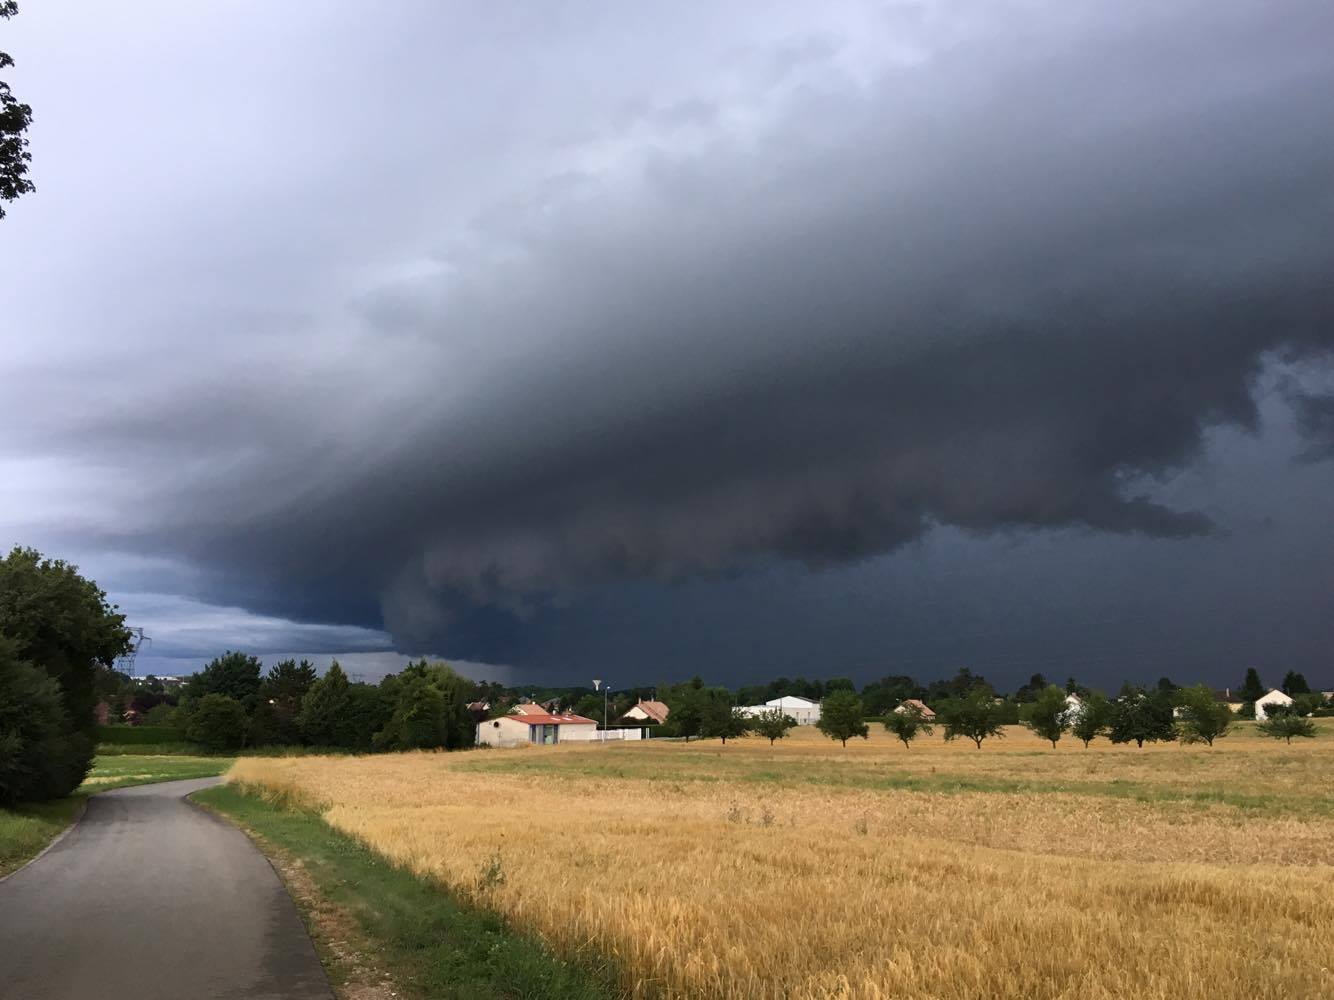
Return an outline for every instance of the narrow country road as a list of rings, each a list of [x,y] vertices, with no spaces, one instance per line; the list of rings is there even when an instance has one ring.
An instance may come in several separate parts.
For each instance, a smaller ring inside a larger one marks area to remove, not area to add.
[[[228,998],[255,1000],[332,1000],[332,992],[298,912],[269,863],[240,831],[183,801],[186,794],[217,783],[217,778],[146,785],[93,796],[81,823],[43,857],[0,884],[0,998],[7,1000],[210,1000]]]

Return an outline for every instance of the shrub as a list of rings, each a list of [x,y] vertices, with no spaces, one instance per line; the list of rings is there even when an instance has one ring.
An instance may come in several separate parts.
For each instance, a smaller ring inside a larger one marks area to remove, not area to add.
[[[56,798],[67,794],[81,782],[85,772],[86,737],[72,729],[63,702],[59,684],[45,672],[18,658],[15,643],[0,636],[0,806],[10,806],[20,802]]]
[[[869,728],[864,720],[864,711],[862,701],[854,692],[846,690],[838,690],[824,698],[821,704],[821,717],[817,725],[821,732],[833,739],[840,740],[844,747],[849,738],[858,737],[865,739],[869,737]]]
[[[1316,725],[1309,719],[1289,713],[1272,716],[1257,724],[1256,729],[1262,734],[1277,739],[1284,738],[1289,745],[1293,737],[1312,738],[1316,735]]]
[[[220,694],[209,694],[200,699],[191,716],[186,728],[187,737],[207,750],[215,752],[225,752],[239,749],[244,743],[248,734],[249,722],[244,707],[236,699]]]

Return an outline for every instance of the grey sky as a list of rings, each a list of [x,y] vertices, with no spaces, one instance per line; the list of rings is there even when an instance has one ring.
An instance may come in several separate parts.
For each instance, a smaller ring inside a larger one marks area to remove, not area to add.
[[[15,92],[34,106],[34,194],[0,226],[1,402],[0,533],[85,563],[175,658],[205,655],[210,641],[264,651],[417,651],[510,664],[534,676],[582,678],[591,666],[645,682],[701,671],[722,680],[786,673],[935,675],[964,664],[1007,680],[1039,669],[1108,683],[1165,672],[1226,681],[1254,660],[1271,673],[1293,665],[1333,682],[1330,350],[1334,350],[1333,11],[1326,2],[1225,3],[463,4],[138,4],[106,11],[34,2],[2,29]]]

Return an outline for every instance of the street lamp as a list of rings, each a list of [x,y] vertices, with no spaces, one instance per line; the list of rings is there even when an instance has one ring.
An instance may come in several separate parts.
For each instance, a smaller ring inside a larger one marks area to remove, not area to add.
[[[595,692],[601,690],[604,695],[604,720],[601,741],[606,742],[606,733],[608,722],[608,704],[607,699],[609,688],[603,688],[601,679],[594,679],[593,682],[595,688]]]

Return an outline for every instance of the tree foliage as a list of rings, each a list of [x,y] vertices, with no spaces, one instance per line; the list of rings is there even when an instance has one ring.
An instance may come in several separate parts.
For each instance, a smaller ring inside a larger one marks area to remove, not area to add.
[[[1168,694],[1159,690],[1150,693],[1139,687],[1126,685],[1116,700],[1112,703],[1109,717],[1108,734],[1111,741],[1116,744],[1135,742],[1141,749],[1145,742],[1173,742],[1177,737],[1172,700]]]
[[[1267,692],[1256,669],[1252,667],[1247,669],[1243,683],[1239,692],[1242,702],[1253,702],[1263,697]]]
[[[70,725],[58,682],[44,671],[18,658],[16,642],[0,636],[0,806],[11,806],[20,802],[55,798],[65,795],[81,782],[85,774],[84,737]]]
[[[1089,692],[1081,698],[1080,708],[1070,714],[1070,730],[1073,736],[1081,740],[1087,749],[1092,740],[1105,733],[1110,721],[1111,705],[1106,696],[1099,692]]]
[[[1316,734],[1316,725],[1311,719],[1289,713],[1271,716],[1256,725],[1257,732],[1275,739],[1285,739],[1289,745],[1294,737],[1313,738]]]
[[[349,680],[336,659],[325,675],[313,684],[303,700],[298,719],[298,726],[306,743],[316,746],[350,746],[353,738],[350,722],[351,697]]]
[[[186,728],[186,735],[189,740],[213,752],[225,752],[238,749],[243,746],[248,730],[248,717],[245,709],[237,699],[221,693],[209,693],[201,698],[190,715]]]
[[[210,694],[224,695],[236,701],[248,709],[252,709],[259,694],[262,682],[262,663],[257,657],[230,650],[215,658],[190,677],[184,687],[183,698],[194,703]]]
[[[1303,674],[1296,671],[1289,670],[1284,677],[1280,689],[1286,694],[1293,697],[1310,694],[1311,690]]]
[[[21,195],[35,191],[35,187],[27,175],[31,161],[26,134],[32,120],[32,108],[14,97],[8,84],[0,79],[0,201],[12,201]],[[18,12],[17,0],[0,0],[0,19],[8,19]],[[0,70],[13,66],[15,61],[6,53],[0,50]],[[4,207],[0,204],[0,219],[6,217]]]
[[[936,705],[937,718],[944,726],[944,738],[949,741],[962,737],[972,740],[979,751],[984,740],[991,737],[1002,738],[1005,713],[1004,706],[999,705],[988,687],[974,687],[971,693],[963,697],[947,699]]]
[[[1070,707],[1066,701],[1067,694],[1061,687],[1054,685],[1046,685],[1036,696],[1025,712],[1024,724],[1036,735],[1051,742],[1054,749],[1060,738],[1070,727]],[[1035,679],[1041,676],[1035,674]]]
[[[393,706],[389,716],[373,738],[374,746],[381,749],[400,750],[430,748],[458,748],[472,743],[475,723],[466,708],[472,689],[472,684],[444,663],[430,663],[423,659],[406,668],[396,679],[397,683],[381,685],[388,697],[381,700]],[[363,710],[374,711],[368,701]]]
[[[845,747],[848,739],[855,737],[869,738],[869,727],[864,720],[864,707],[861,699],[851,690],[837,690],[826,696],[821,703],[821,717],[817,724],[817,728],[832,739],[838,739]]]
[[[759,714],[750,720],[751,728],[754,733],[769,740],[772,746],[776,740],[785,738],[789,729],[794,728],[797,724],[796,720],[777,709],[770,709]]]
[[[921,710],[915,705],[905,705],[884,715],[882,721],[884,728],[902,742],[909,749],[912,741],[920,735],[930,735],[935,727],[926,719]]]
[[[51,787],[65,786],[55,794],[72,793],[88,772],[94,751],[99,668],[108,669],[129,649],[130,634],[124,627],[124,619],[94,582],[79,575],[76,567],[61,560],[47,560],[33,549],[16,547],[0,563],[0,636],[12,642],[10,656],[44,671],[58,683],[69,732],[68,758],[63,756],[50,768]]]
[[[1204,743],[1212,747],[1215,740],[1227,735],[1233,720],[1233,714],[1227,705],[1218,701],[1208,686],[1202,684],[1181,689],[1176,693],[1180,716],[1178,725],[1183,743]]]
[[[706,738],[720,738],[725,746],[728,739],[745,735],[751,729],[751,720],[738,708],[732,706],[729,697],[716,694],[707,701],[701,722],[700,735]]]

